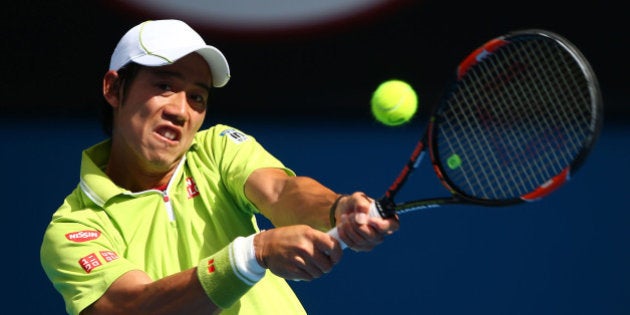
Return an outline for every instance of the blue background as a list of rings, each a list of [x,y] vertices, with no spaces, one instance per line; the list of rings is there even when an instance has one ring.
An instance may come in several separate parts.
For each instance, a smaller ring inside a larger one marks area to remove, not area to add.
[[[630,170],[630,131],[627,84],[627,18],[619,16],[625,11],[606,1],[586,6],[567,1],[538,1],[496,14],[497,8],[518,5],[499,2],[461,3],[430,1],[406,1],[406,5],[360,22],[285,37],[234,37],[208,29],[203,36],[223,50],[232,66],[233,79],[225,89],[218,90],[207,118],[207,126],[217,122],[232,124],[250,134],[299,174],[311,176],[340,192],[364,191],[373,196],[380,196],[405,163],[422,128],[423,117],[417,117],[411,124],[397,128],[382,127],[369,117],[368,98],[378,82],[395,76],[407,80],[417,88],[424,109],[437,100],[460,58],[485,40],[513,29],[535,27],[553,30],[571,39],[591,61],[599,77],[606,106],[605,130],[586,164],[569,184],[540,202],[505,208],[451,206],[402,215],[400,231],[370,253],[345,252],[343,259],[332,272],[315,281],[291,283],[311,314],[630,314],[630,222],[628,194]],[[0,129],[5,139],[0,159],[6,170],[2,188],[6,225],[0,230],[7,246],[2,264],[5,304],[17,301],[23,314],[65,314],[61,298],[47,280],[39,264],[39,242],[52,213],[78,182],[81,150],[104,138],[99,128],[97,105],[101,103],[100,82],[112,48],[125,30],[145,19],[158,17],[145,13],[123,14],[98,2],[52,1],[25,1],[7,5],[2,81],[5,93],[0,109]],[[416,172],[398,198],[441,195],[445,193],[427,164]]]
[[[570,183],[543,201],[507,208],[491,208],[452,206],[406,214],[401,217],[401,230],[369,254],[344,251],[344,258],[331,273],[315,281],[291,283],[311,314],[371,314],[396,313],[432,314],[628,314],[630,310],[630,257],[628,246],[630,221],[627,178],[630,174],[630,127],[608,124],[588,162]],[[41,236],[53,210],[78,182],[78,169],[81,149],[103,138],[96,120],[56,120],[25,124],[18,122],[2,124],[6,150],[2,160],[8,172],[3,189],[7,219],[3,234],[7,244],[3,282],[8,291],[2,299],[19,300],[26,314],[63,314],[63,303],[40,269],[38,252]],[[320,121],[307,120],[280,124],[225,120],[251,134],[298,173],[312,176],[340,192],[350,192],[360,188],[374,197],[381,194],[406,160],[420,130],[417,124],[395,129],[383,127],[372,122]],[[414,173],[400,197],[441,195],[445,193],[427,164]]]

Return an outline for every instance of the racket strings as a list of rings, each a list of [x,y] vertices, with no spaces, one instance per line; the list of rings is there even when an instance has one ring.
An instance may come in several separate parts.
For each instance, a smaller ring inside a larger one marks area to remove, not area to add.
[[[589,84],[581,66],[572,54],[554,40],[546,38],[531,40],[527,36],[524,40],[515,40],[487,57],[470,69],[458,84],[438,114],[440,118],[436,145],[443,171],[451,183],[466,194],[484,199],[508,199],[517,198],[544,184],[547,180],[558,174],[572,162],[582,149],[584,139],[592,129],[592,96],[589,91]]]
[[[567,56],[554,56],[548,59],[552,64],[550,69],[558,70],[558,73],[545,69],[531,73],[537,77],[531,78],[535,81],[544,82],[547,78],[552,88],[543,89],[540,94],[543,99],[548,99],[552,104],[571,105],[577,105],[570,109],[566,106],[547,106],[546,108],[550,117],[559,117],[558,121],[553,121],[553,125],[545,126],[546,130],[554,131],[563,128],[561,131],[554,134],[555,136],[548,137],[550,147],[547,151],[552,157],[548,162],[557,162],[553,168],[548,168],[554,170],[561,169],[568,165],[578,152],[582,144],[581,141],[586,136],[580,133],[588,128],[577,128],[577,126],[588,126],[587,114],[581,111],[580,105],[588,105],[590,101],[587,99],[578,99],[579,91],[587,91],[587,86],[581,86],[575,79],[575,74],[566,71],[571,69],[572,64],[567,63]],[[542,49],[547,49],[546,53],[550,55],[557,54],[564,51],[550,50],[548,45],[540,45]],[[562,152],[562,148],[569,149],[575,149],[560,156],[556,153]],[[570,142],[565,146],[561,146],[564,141]],[[541,76],[541,74],[550,74],[546,78]],[[547,66],[542,61],[539,66]],[[546,174],[548,178],[556,174]],[[535,93],[532,95],[539,95]]]
[[[532,130],[524,130],[525,134],[530,136],[538,136],[535,131],[541,131],[545,130],[551,134],[545,138],[549,142],[540,142],[533,139],[527,139],[535,145],[527,150],[547,153],[536,159],[529,160],[536,165],[523,165],[523,171],[527,171],[531,169],[536,169],[541,171],[540,177],[549,179],[555,175],[552,171],[563,168],[561,167],[568,164],[562,162],[554,148],[558,139],[552,136],[563,134],[556,129],[561,126],[559,121],[552,120],[553,117],[559,117],[564,114],[559,112],[557,106],[534,106],[528,114],[528,122],[525,126],[531,126]],[[557,97],[554,81],[548,79],[556,77],[558,73],[552,71],[558,67],[549,67],[546,63],[535,60],[527,60],[536,70],[527,72],[532,76],[519,83],[517,89],[522,91],[524,97],[529,96],[534,104],[543,104],[547,101],[553,104],[557,104],[563,101]],[[525,188],[541,183],[533,177],[530,177],[531,182]],[[521,53],[517,58],[527,58],[536,54],[525,54]],[[544,86],[528,83],[530,81],[534,83],[540,83]],[[541,145],[546,145],[549,147],[535,147]],[[528,154],[536,154],[537,152],[528,152]],[[543,56],[548,55],[546,51]],[[534,111],[542,111],[539,113]]]

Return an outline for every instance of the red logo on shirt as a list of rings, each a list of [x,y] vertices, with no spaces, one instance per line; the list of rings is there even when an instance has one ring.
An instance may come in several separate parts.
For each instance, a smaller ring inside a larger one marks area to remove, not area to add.
[[[215,259],[210,259],[208,262],[208,271],[209,273],[213,273],[215,271],[214,260]]]
[[[101,261],[98,258],[94,253],[92,253],[87,256],[80,259],[79,262],[80,266],[87,272],[85,273],[90,273],[93,269],[102,265]]]
[[[117,254],[115,252],[111,251],[99,251],[100,254],[106,262],[110,262],[119,258]]]
[[[195,183],[192,177],[187,177],[186,180],[188,196],[189,199],[195,197],[199,195],[199,192]]]
[[[72,232],[65,235],[66,238],[71,241],[76,242],[84,242],[96,239],[101,235],[100,231],[94,230],[84,230],[82,231]]]
[[[103,264],[99,258],[95,253],[92,253],[80,259],[79,262],[80,266],[88,273],[95,269]],[[99,251],[100,255],[106,263],[113,261],[119,258],[119,257],[115,252],[111,251]]]

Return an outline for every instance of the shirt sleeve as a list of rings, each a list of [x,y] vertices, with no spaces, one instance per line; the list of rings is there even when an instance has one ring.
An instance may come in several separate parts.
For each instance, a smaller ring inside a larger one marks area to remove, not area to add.
[[[129,271],[141,268],[123,258],[121,253],[124,249],[117,245],[116,236],[107,233],[107,227],[99,223],[98,214],[91,211],[76,211],[52,221],[46,229],[40,251],[40,261],[46,274],[56,289],[64,298],[66,310],[69,314],[77,314],[100,298],[114,281],[123,274]]]
[[[203,132],[199,132],[197,145],[206,152],[202,154],[207,160],[207,162],[212,164],[218,168],[224,183],[230,193],[236,196],[240,205],[256,213],[259,211],[245,198],[244,187],[246,181],[253,171],[262,168],[276,168],[283,169],[289,176],[295,176],[295,173],[270,153],[253,137],[235,128],[225,125],[216,125]]]

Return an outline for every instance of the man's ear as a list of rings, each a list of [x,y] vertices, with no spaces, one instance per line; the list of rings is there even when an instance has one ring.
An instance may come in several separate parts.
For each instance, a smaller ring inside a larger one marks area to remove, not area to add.
[[[119,107],[122,101],[121,96],[122,98],[121,89],[121,81],[120,77],[117,72],[113,70],[109,70],[104,76],[103,81],[103,93],[104,97],[109,104],[114,108]]]

